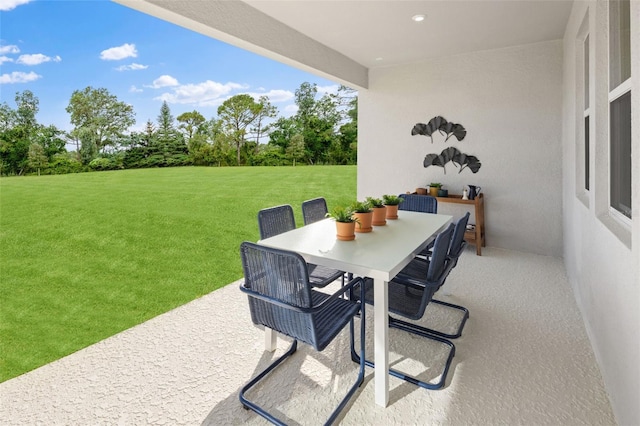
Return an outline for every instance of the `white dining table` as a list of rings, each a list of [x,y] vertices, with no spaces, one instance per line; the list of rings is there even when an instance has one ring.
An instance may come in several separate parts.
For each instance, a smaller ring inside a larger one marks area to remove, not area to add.
[[[448,215],[423,213],[400,210],[396,220],[388,220],[385,226],[375,226],[370,233],[357,233],[354,241],[341,241],[336,238],[335,222],[329,218],[259,241],[260,245],[297,252],[309,263],[325,266],[352,273],[358,276],[369,277],[374,280],[374,321],[375,403],[386,408],[389,398],[389,353],[388,330],[388,290],[387,283],[401,270],[443,230],[452,222],[452,216]],[[265,345],[267,350],[276,350],[276,333],[267,329],[265,335]]]

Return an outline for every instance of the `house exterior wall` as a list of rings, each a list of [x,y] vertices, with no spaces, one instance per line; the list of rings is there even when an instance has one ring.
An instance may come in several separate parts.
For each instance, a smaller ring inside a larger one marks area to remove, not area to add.
[[[562,206],[561,140],[562,92],[562,42],[558,40],[502,49],[477,52],[440,59],[430,62],[370,70],[369,90],[359,92],[358,198],[410,191],[433,182],[442,182],[451,193],[460,193],[467,184],[480,185],[486,198],[485,215],[487,245],[555,256],[562,256],[561,210]],[[446,175],[441,167],[423,167],[424,155],[441,152],[451,145],[464,153],[477,156],[483,165],[476,174],[467,169],[460,172],[451,162],[446,165]],[[427,136],[411,136],[411,130],[417,122],[426,123],[437,115],[466,127],[467,135],[460,143],[453,136],[445,144],[444,137],[436,135],[433,144]],[[460,206],[440,203],[439,212],[461,216]]]
[[[604,379],[617,422],[622,425],[640,425],[640,308],[640,117],[640,1],[631,1],[632,79],[632,219],[631,229],[621,226],[608,214],[608,25],[608,5],[606,1],[592,2],[575,2],[564,38],[563,131],[562,145],[563,153],[563,224],[565,265]],[[590,128],[590,167],[591,183],[589,192],[583,189],[582,162],[584,158],[581,152],[583,107],[580,95],[582,89],[580,51],[585,25],[590,37],[590,93],[591,105]]]

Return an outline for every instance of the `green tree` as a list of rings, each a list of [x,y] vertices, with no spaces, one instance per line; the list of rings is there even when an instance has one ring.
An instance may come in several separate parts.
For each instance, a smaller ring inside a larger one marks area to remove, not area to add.
[[[47,167],[48,163],[48,159],[45,153],[44,149],[40,144],[36,143],[32,143],[29,147],[28,156],[28,165],[31,170],[36,171],[40,175],[40,170]]]
[[[139,144],[147,147],[151,146],[155,144],[155,140],[156,128],[151,120],[147,120],[144,131],[140,134]]]
[[[164,101],[161,107],[159,116],[157,117],[158,125],[153,142],[149,147],[149,153],[146,166],[179,166],[188,164],[188,150],[183,136],[175,127],[174,122],[174,118],[166,101]]]
[[[352,89],[345,88],[341,86],[342,91],[348,94],[343,97],[342,105],[344,105],[344,124],[340,126],[339,135],[340,148],[342,160],[339,164],[357,164],[357,129],[358,103],[357,95],[354,95]]]
[[[21,126],[15,126],[0,133],[0,151],[1,173],[7,175],[12,174],[21,175],[24,170],[28,167],[28,154],[30,142],[24,130]]]
[[[81,143],[78,134],[78,133],[75,128],[74,130],[73,130],[69,132],[65,132],[63,135],[67,144],[75,145],[75,159],[79,161],[80,160],[79,155]]]
[[[206,141],[206,128],[207,120],[196,110],[184,113],[177,117],[178,127],[185,139],[191,161],[195,164],[204,165],[205,153],[202,151],[207,144]]]
[[[15,111],[5,102],[0,105],[0,132],[2,132],[13,128],[16,124],[17,119]]]
[[[34,138],[35,143],[39,144],[43,149],[44,154],[47,158],[50,162],[54,155],[60,153],[65,152],[66,150],[65,132],[64,132],[53,125],[47,126],[39,125]]]
[[[176,135],[176,130],[174,126],[174,118],[166,101],[164,100],[160,110],[160,113],[157,118],[158,126],[157,132],[159,139],[166,141],[174,139]]]
[[[210,156],[211,162],[210,164],[216,164],[220,166],[228,166],[237,164],[237,159],[235,158],[236,151],[235,142],[229,136],[224,133],[219,133],[216,137],[211,150]]]
[[[203,126],[207,122],[203,115],[198,112],[199,111],[185,112],[176,118],[179,123],[178,128],[182,131],[185,137],[188,145],[195,135],[203,132]]]
[[[343,122],[353,121],[357,122],[357,106],[358,98],[356,90],[340,84],[335,99],[340,114],[341,114]]]
[[[71,122],[75,127],[76,135],[80,138],[85,154],[92,155],[99,152],[103,152],[106,146],[115,146],[116,142],[122,138],[125,131],[135,123],[135,114],[131,105],[118,101],[116,96],[112,95],[104,88],[95,89],[90,86],[81,91],[74,91],[66,110],[71,116]]]
[[[38,134],[42,126],[38,125],[36,118],[39,108],[39,99],[30,91],[27,90],[23,92],[17,92],[14,99],[17,107],[14,111],[5,102],[0,109],[0,161],[1,164],[0,173],[5,174],[15,174],[20,175],[29,168],[29,150],[31,145],[38,142]]]
[[[90,129],[84,128],[77,129],[73,129],[78,131],[76,133],[80,142],[79,159],[83,165],[87,165],[96,157],[98,153],[98,149],[94,133]]]
[[[257,102],[248,94],[240,94],[232,97],[223,102],[217,110],[220,119],[225,133],[232,142],[236,150],[236,161],[239,166],[241,163],[241,149],[246,141],[246,136],[250,127],[254,124],[257,118],[261,113],[263,106]]]
[[[271,105],[267,96],[261,96],[258,101],[258,103],[260,106],[252,128],[250,129],[255,136],[256,146],[260,144],[260,140],[264,135],[268,133],[270,129],[270,124],[267,123],[268,120],[277,117],[277,108]]]
[[[16,93],[15,100],[17,106],[16,117],[18,126],[22,126],[29,135],[35,131],[37,124],[36,116],[39,111],[39,100],[30,90],[24,90],[26,91]]]
[[[298,110],[294,118],[304,138],[308,159],[312,164],[328,160],[327,151],[336,137],[336,127],[340,120],[340,114],[338,111],[335,96],[326,94],[316,101],[317,91],[317,85],[304,82],[295,93],[295,100]]]
[[[297,120],[301,125],[308,121],[310,116],[314,115],[315,105],[315,98],[317,94],[317,85],[306,82],[303,82],[299,88],[295,92],[295,103],[298,108],[296,115]]]
[[[304,137],[300,134],[295,134],[291,139],[289,145],[286,150],[286,154],[292,159],[294,167],[296,162],[302,160],[305,155],[305,150]]]
[[[277,145],[284,151],[286,150],[290,143],[293,136],[302,132],[298,127],[297,121],[291,117],[279,117],[271,126],[271,131],[269,135],[269,144]]]

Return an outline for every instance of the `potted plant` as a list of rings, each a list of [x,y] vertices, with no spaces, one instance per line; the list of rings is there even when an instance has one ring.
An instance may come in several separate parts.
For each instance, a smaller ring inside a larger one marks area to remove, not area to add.
[[[358,220],[353,215],[351,209],[341,206],[336,206],[331,211],[326,214],[326,216],[335,220],[336,224],[337,240],[350,241],[355,239],[355,226]]]
[[[368,201],[357,201],[352,204],[351,209],[356,220],[358,224],[356,225],[355,232],[367,233],[372,231],[372,227],[373,211]]]
[[[372,209],[373,213],[372,224],[374,226],[382,226],[386,225],[386,208],[381,198],[367,197],[366,200],[370,205]]]
[[[429,195],[434,196],[434,197],[438,196],[438,191],[442,186],[442,184],[440,183],[436,183],[432,182],[429,186]]]
[[[398,206],[403,200],[399,196],[386,194],[382,196],[383,203],[386,208],[386,219],[390,220],[394,220],[398,218]]]

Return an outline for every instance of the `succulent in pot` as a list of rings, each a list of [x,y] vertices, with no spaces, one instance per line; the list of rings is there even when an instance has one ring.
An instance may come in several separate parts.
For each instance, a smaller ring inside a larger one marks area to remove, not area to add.
[[[351,209],[353,212],[353,216],[357,219],[357,223],[355,230],[355,232],[367,233],[372,231],[372,227],[373,211],[371,206],[368,201],[357,201],[352,204]]]
[[[383,203],[386,207],[386,219],[390,220],[394,220],[398,218],[398,206],[403,200],[399,196],[395,195],[386,194],[382,196]]]
[[[367,197],[366,200],[370,204],[373,211],[372,226],[382,226],[386,225],[386,208],[381,198]]]
[[[336,221],[336,236],[338,240],[349,241],[355,239],[355,227],[358,220],[357,218],[353,216],[353,211],[349,208],[342,206],[335,206],[331,211],[326,214],[326,216]]]

